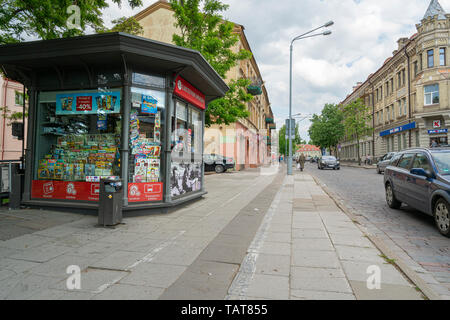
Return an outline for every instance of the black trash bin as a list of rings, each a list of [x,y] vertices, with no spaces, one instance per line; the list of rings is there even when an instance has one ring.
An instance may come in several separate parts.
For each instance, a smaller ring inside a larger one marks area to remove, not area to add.
[[[104,226],[113,226],[121,223],[122,219],[123,197],[123,182],[119,179],[115,179],[108,178],[104,179],[101,179],[100,184],[99,205],[98,214],[98,224]]]

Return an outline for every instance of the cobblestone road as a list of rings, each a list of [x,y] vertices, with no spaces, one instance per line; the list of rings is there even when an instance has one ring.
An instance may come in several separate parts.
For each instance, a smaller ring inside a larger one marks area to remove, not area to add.
[[[346,206],[357,214],[362,216],[373,226],[383,233],[424,269],[431,273],[439,284],[440,294],[449,295],[450,291],[450,240],[439,234],[434,224],[433,218],[409,207],[404,206],[399,210],[390,209],[386,204],[383,185],[383,176],[376,174],[375,170],[371,170],[359,168],[342,167],[340,171],[328,170],[318,170],[315,164],[306,164],[306,171],[310,173],[317,178],[344,201]]]

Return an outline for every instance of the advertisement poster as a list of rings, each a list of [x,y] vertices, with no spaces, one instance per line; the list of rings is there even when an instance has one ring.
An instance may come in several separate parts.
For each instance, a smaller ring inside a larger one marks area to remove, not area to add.
[[[98,201],[99,197],[100,183],[82,182],[52,181],[39,180],[32,180],[32,198],[45,199],[77,200],[90,201]]]
[[[146,95],[142,95],[141,113],[152,114],[156,114],[157,112],[157,105],[158,101],[154,98],[151,96]]]
[[[163,183],[157,182],[152,183],[128,183],[128,202],[138,202],[159,201],[163,201]]]
[[[171,166],[171,193],[172,197],[174,197],[201,190],[201,185],[202,163],[179,163],[173,162]]]
[[[105,114],[112,113],[120,113],[120,90],[115,92],[89,93],[65,94],[56,94],[56,115],[85,114],[94,114],[101,113]]]

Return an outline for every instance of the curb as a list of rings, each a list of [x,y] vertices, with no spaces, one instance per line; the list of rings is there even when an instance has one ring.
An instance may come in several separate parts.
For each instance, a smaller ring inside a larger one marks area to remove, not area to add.
[[[380,252],[390,259],[392,259],[396,262],[392,263],[415,285],[420,289],[422,294],[429,300],[444,300],[419,276],[417,272],[408,267],[406,263],[397,255],[389,249],[387,245],[380,239],[368,233],[360,228],[361,224],[356,216],[343,204],[339,201],[338,197],[318,180],[315,176],[311,175],[316,183],[316,184],[320,186],[324,191],[336,204],[352,221],[356,222],[357,226],[363,233],[374,245]]]
[[[376,169],[376,165],[375,167],[369,167],[363,166],[353,165],[341,163],[341,166],[350,167],[358,168],[367,169],[369,170]]]

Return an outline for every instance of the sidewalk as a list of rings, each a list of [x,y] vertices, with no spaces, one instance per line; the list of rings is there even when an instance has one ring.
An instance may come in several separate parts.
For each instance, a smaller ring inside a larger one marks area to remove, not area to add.
[[[422,299],[421,295],[395,267],[380,257],[380,253],[355,225],[314,181],[310,175],[294,170],[295,176],[285,177],[285,165],[274,175],[263,175],[257,170],[250,170],[228,175],[212,175],[205,178],[208,193],[203,200],[191,203],[171,213],[125,218],[124,223],[114,228],[96,227],[97,217],[65,214],[56,224],[45,226],[45,218],[57,217],[61,213],[48,211],[28,211],[8,212],[8,216],[13,215],[29,219],[30,226],[35,218],[42,222],[36,227],[37,231],[25,234],[0,242],[0,299],[187,299],[209,300],[234,299]],[[366,284],[368,266],[378,266],[381,272],[381,290],[368,290]],[[78,265],[81,271],[81,288],[74,290],[67,289],[67,266]]]
[[[282,188],[278,193],[257,234],[240,269],[229,290],[227,299],[351,299],[424,299],[421,295],[395,267],[383,259],[381,254],[356,225],[342,212],[322,189],[318,186],[310,175],[294,170],[295,176],[286,177]],[[367,289],[368,269],[372,266],[378,267],[381,272],[381,289]]]

